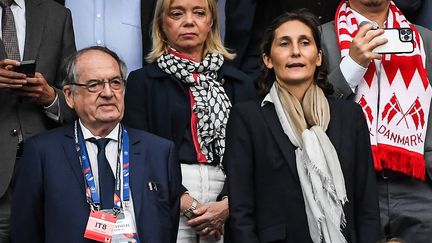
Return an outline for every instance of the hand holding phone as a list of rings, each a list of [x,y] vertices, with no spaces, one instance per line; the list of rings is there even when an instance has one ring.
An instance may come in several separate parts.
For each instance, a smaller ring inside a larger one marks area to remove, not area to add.
[[[353,38],[349,48],[349,56],[358,64],[366,69],[372,60],[380,60],[382,57],[382,55],[371,51],[378,46],[382,45],[388,41],[385,39],[380,39],[378,40],[375,38],[384,33],[384,29],[379,29],[377,24],[374,25],[373,23],[365,21],[360,23],[360,27],[358,31]]]
[[[382,35],[375,37],[376,40],[386,38],[388,41],[384,44],[377,47],[373,49],[373,52],[381,54],[390,54],[411,53],[414,51],[413,36],[413,31],[409,28],[383,28],[384,32]]]
[[[14,67],[13,71],[25,74],[28,77],[33,77],[35,76],[36,64],[35,60],[28,60],[20,62],[20,66],[18,66]]]

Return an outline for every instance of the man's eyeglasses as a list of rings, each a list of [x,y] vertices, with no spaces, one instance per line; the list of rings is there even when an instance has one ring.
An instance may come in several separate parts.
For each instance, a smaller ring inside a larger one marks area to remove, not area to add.
[[[123,80],[118,78],[114,78],[114,79],[108,81],[96,80],[90,80],[87,84],[75,83],[70,83],[70,85],[75,85],[80,86],[86,88],[89,92],[93,93],[97,93],[101,92],[104,89],[105,83],[108,83],[110,88],[114,91],[118,91],[122,90],[124,86],[124,82]]]

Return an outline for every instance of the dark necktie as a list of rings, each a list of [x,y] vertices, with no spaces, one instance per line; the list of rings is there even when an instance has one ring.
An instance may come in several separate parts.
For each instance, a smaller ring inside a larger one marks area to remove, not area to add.
[[[99,191],[101,202],[101,209],[112,209],[113,207],[114,193],[114,189],[115,179],[112,171],[108,161],[105,154],[105,148],[108,143],[110,139],[106,138],[97,139],[93,138],[90,138],[89,141],[96,144],[98,148],[97,160],[98,162],[98,173],[99,187]]]
[[[2,39],[5,50],[8,58],[11,59],[20,61],[20,56],[17,36],[14,18],[13,14],[10,7],[15,0],[0,0],[0,5],[2,8]]]

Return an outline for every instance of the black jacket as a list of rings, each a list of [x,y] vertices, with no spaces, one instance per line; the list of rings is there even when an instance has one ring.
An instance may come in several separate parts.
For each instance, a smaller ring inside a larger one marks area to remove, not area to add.
[[[283,130],[273,104],[266,104],[263,108],[258,102],[250,102],[236,106],[232,111],[228,124],[224,166],[227,172],[228,188],[229,193],[231,228],[235,241],[239,243],[277,242],[284,243],[312,243],[309,232],[302,191],[296,167],[295,148]],[[368,132],[366,122],[360,107],[352,102],[343,100],[329,99],[331,117],[327,133],[338,154],[344,176],[348,200],[344,207],[347,224],[343,231],[348,243],[370,243],[378,241],[380,228],[377,192]]]

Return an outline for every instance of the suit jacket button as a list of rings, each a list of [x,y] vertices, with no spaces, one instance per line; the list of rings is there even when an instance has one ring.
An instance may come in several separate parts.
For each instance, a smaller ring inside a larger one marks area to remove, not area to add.
[[[10,135],[15,137],[16,136],[18,135],[18,130],[17,129],[13,129],[10,131]]]

